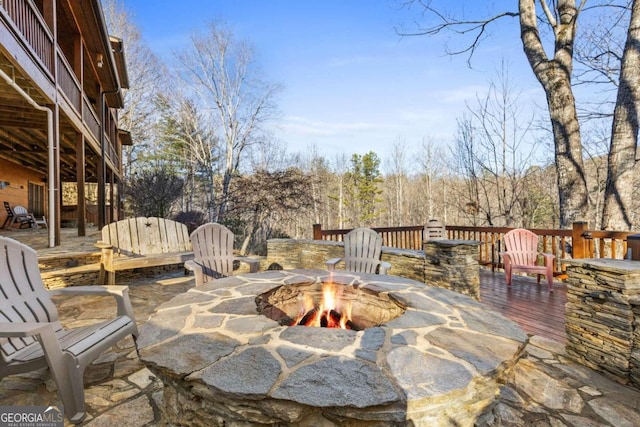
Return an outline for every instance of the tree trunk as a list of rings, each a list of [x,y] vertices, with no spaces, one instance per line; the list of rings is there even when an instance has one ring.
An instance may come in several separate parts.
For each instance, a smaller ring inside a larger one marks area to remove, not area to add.
[[[637,168],[636,152],[638,144],[640,96],[640,33],[640,4],[639,0],[634,0],[632,7],[631,18],[622,60],[620,78],[612,126],[611,140],[608,161],[608,169],[604,200],[601,229],[631,230],[633,226],[632,207],[634,172]]]
[[[554,30],[555,38],[554,58],[549,60],[544,50],[537,27],[536,4],[535,0],[519,0],[521,36],[525,53],[533,71],[545,91],[547,100],[554,138],[556,170],[559,195],[560,228],[568,228],[573,221],[588,219],[589,209],[586,180],[583,163],[581,138],[575,102],[571,86],[573,50],[578,12],[575,5],[575,0],[558,0],[556,5],[560,21],[556,21],[552,13],[547,11],[547,18]],[[546,0],[541,0],[542,5],[546,6]]]

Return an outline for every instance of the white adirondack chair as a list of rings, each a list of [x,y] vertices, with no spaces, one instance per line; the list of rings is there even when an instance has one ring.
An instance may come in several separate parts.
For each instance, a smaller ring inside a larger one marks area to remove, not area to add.
[[[217,223],[208,223],[199,227],[191,233],[190,237],[194,255],[194,259],[185,262],[185,268],[194,272],[197,286],[216,279],[229,276],[233,274],[233,261],[248,263],[251,274],[257,272],[259,267],[259,261],[248,257],[244,257],[234,256],[233,252],[234,236],[233,232],[226,227]]]
[[[334,271],[336,266],[340,261],[344,261],[346,271],[366,273],[373,273],[386,274],[391,267],[389,263],[380,260],[382,249],[382,237],[374,230],[367,228],[357,228],[344,235],[344,257],[340,258],[334,258],[326,261],[326,266],[329,271]]]
[[[67,417],[73,423],[80,423],[85,415],[83,373],[86,367],[102,353],[127,335],[137,336],[138,332],[128,294],[128,288],[124,286],[79,286],[48,291],[42,282],[36,253],[33,249],[10,238],[0,237],[0,345],[2,354],[0,360],[0,378],[14,374],[27,372],[48,366],[55,382]],[[112,295],[117,301],[117,316],[113,319],[83,327],[64,329],[59,322],[57,310],[50,297],[57,294],[77,295],[81,294]]]

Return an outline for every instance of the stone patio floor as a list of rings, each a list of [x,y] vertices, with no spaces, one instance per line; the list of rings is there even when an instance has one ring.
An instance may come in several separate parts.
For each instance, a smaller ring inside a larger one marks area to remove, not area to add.
[[[592,370],[572,362],[566,355],[562,345],[533,335],[501,392],[501,400],[475,424],[479,426],[571,426],[582,427],[601,426],[624,427],[640,426],[640,390],[619,384]],[[85,373],[85,389],[88,414],[82,426],[128,426],[135,427],[163,425],[157,403],[162,397],[162,383],[140,363],[132,338],[127,338],[101,356]],[[157,306],[194,285],[193,277],[185,277],[182,271],[176,271],[131,282],[120,282],[130,286],[130,295],[138,323],[142,325]],[[54,384],[46,369],[27,374],[10,376],[0,380],[0,406],[59,404]],[[115,315],[115,308],[110,297],[79,297],[67,298],[56,297],[62,322],[67,326],[84,324]],[[87,232],[88,238],[67,239],[60,248],[46,249],[46,236],[42,239],[42,230],[21,232],[11,231],[2,233],[32,246],[41,253],[93,250],[97,235],[95,230]]]

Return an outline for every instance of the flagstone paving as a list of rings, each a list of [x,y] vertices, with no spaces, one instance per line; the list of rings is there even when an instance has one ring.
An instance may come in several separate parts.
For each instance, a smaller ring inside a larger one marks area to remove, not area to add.
[[[477,426],[587,426],[606,426],[619,427],[640,425],[640,391],[613,381],[592,370],[572,362],[567,356],[562,345],[533,335],[529,341],[501,391],[500,400],[475,421]],[[82,426],[126,426],[137,427],[165,425],[160,418],[159,402],[162,397],[162,383],[139,361],[133,339],[127,338],[101,356],[85,373],[85,386],[88,414]],[[142,325],[158,306],[194,286],[193,277],[187,276],[180,270],[150,278],[120,283],[129,285],[132,302],[138,323]],[[60,404],[54,385],[46,369],[27,374],[7,377],[0,380],[0,406]],[[61,319],[66,326],[80,325],[115,315],[115,310],[112,301],[103,297],[56,297]],[[97,240],[95,233],[80,244],[75,240],[72,247],[58,248],[54,251],[92,250],[90,246]],[[28,231],[18,239],[30,244],[24,237]],[[39,238],[43,232],[32,234]]]

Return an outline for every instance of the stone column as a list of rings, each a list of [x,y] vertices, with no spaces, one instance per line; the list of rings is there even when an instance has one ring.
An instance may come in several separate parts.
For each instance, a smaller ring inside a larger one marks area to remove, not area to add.
[[[430,240],[422,242],[425,256],[425,283],[444,288],[463,294],[468,295],[478,300],[480,299],[479,258],[479,242],[470,240]]]
[[[605,374],[622,383],[627,383],[635,377],[634,383],[638,383],[639,361],[640,357],[635,334],[633,302],[640,296],[640,262],[634,261],[610,259],[585,259],[581,260],[567,260],[567,303],[566,308],[567,354],[582,364]],[[631,362],[633,353],[636,362]]]

